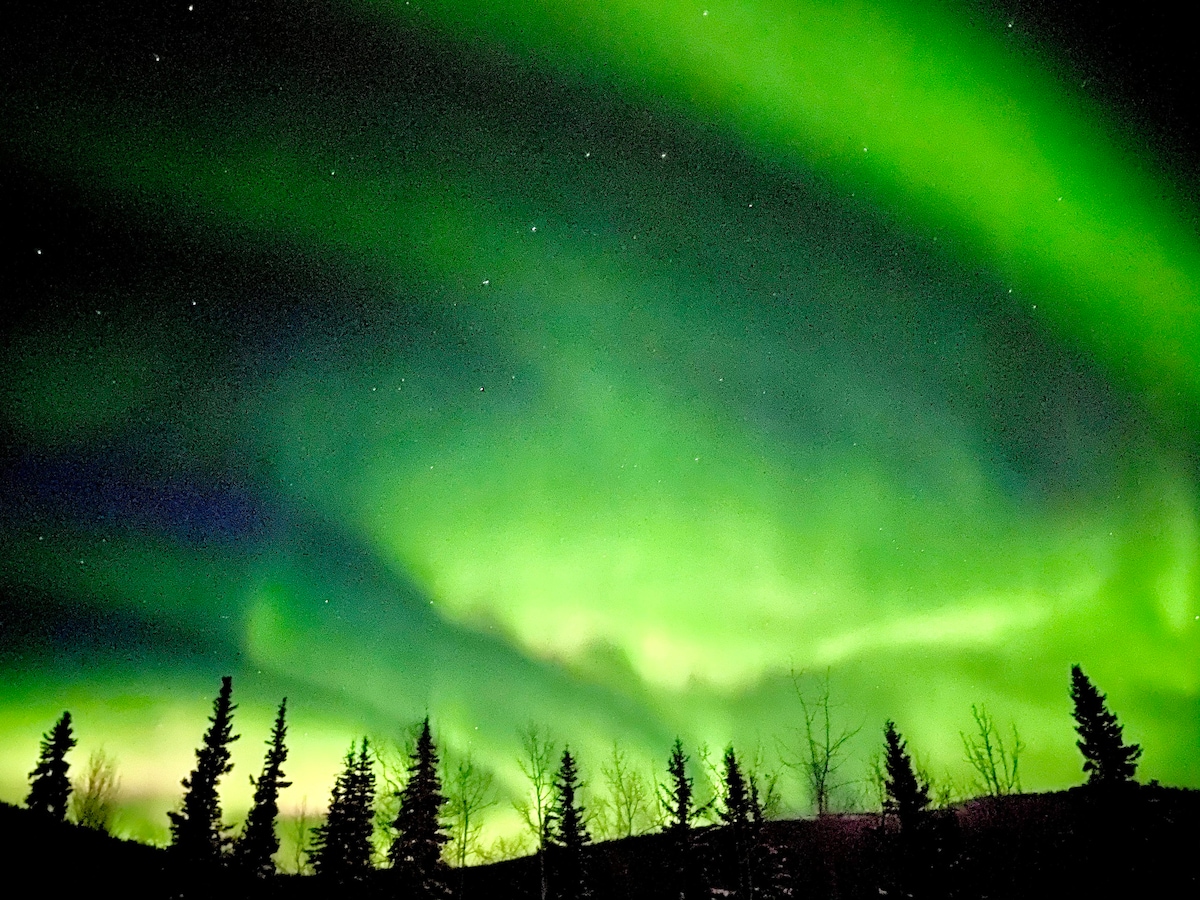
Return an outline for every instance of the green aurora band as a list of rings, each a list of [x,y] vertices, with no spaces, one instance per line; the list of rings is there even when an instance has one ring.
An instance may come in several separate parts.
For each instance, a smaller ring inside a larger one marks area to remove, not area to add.
[[[937,778],[966,779],[960,738],[976,702],[1021,728],[1025,788],[1054,789],[1082,781],[1067,702],[1069,664],[1081,661],[1145,751],[1142,777],[1200,787],[1200,484],[1195,451],[1200,418],[1200,247],[1179,188],[1139,157],[1115,117],[1053,77],[1046,61],[997,22],[937,4],[678,3],[631,0],[584,5],[547,1],[283,7],[190,44],[181,12],[148,42],[101,38],[68,68],[57,44],[8,83],[4,159],[89,209],[106,241],[134,235],[104,276],[31,295],[60,313],[19,315],[5,334],[0,410],[11,446],[0,575],[6,606],[0,698],[0,798],[20,801],[41,732],[69,707],[80,739],[76,763],[101,744],[120,759],[128,831],[161,840],[221,674],[233,674],[240,740],[225,800],[234,818],[245,808],[278,697],[289,696],[291,804],[323,805],[345,745],[359,732],[395,739],[428,711],[450,756],[470,752],[493,769],[505,798],[521,794],[518,729],[541,722],[580,752],[594,786],[613,739],[657,771],[674,739],[777,756],[799,720],[791,673],[828,673],[861,769],[893,717]],[[494,834],[517,827],[506,802],[493,811]],[[786,807],[805,809],[802,785],[784,779]],[[277,43],[258,56],[251,38],[269,30]]]

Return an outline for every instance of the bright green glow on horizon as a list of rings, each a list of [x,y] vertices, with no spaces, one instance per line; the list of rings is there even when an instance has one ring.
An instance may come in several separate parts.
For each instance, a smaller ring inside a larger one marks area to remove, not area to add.
[[[1143,776],[1197,785],[1200,508],[1194,449],[1200,407],[1197,242],[1164,185],[1121,152],[1103,119],[1025,59],[938,7],[711,6],[619,2],[583,8],[550,3],[432,5],[352,21],[378,41],[429,23],[487,78],[471,37],[508,58],[532,93],[544,77],[612,124],[607,145],[512,108],[456,98],[401,114],[354,93],[310,96],[299,79],[228,108],[192,98],[101,98],[10,116],[21,160],[61,176],[169,243],[179,218],[241,262],[265,247],[302,267],[317,258],[334,285],[362,280],[344,328],[328,297],[263,323],[238,316],[261,296],[209,296],[193,285],[94,291],[78,320],[21,322],[3,362],[2,416],[31,458],[91,460],[107,479],[113,445],[218,495],[232,484],[252,496],[262,531],[202,544],[72,511],[64,488],[7,530],[0,584],[15,595],[42,589],[90,614],[124,617],[168,634],[160,657],[123,659],[115,646],[38,662],[0,702],[0,797],[18,799],[38,736],[65,706],[139,778],[126,788],[158,816],[173,802],[221,672],[233,671],[243,718],[230,808],[244,805],[278,695],[295,711],[291,800],[319,808],[352,733],[392,737],[430,711],[450,752],[476,751],[511,795],[520,790],[516,728],[529,721],[552,723],[595,773],[614,737],[648,765],[662,763],[672,739],[772,749],[797,721],[789,671],[831,669],[863,762],[891,716],[936,771],[963,775],[958,734],[978,701],[1022,728],[1026,787],[1057,787],[1081,781],[1066,704],[1067,666],[1082,661],[1146,751]],[[645,147],[619,140],[641,108],[669,121]],[[231,365],[256,353],[257,327],[282,348],[261,365]],[[189,316],[196,300],[223,315],[200,327]],[[788,803],[803,807],[800,785],[786,784]]]

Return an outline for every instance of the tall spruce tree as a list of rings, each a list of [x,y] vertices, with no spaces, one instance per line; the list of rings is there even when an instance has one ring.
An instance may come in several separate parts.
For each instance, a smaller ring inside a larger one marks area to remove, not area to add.
[[[580,796],[582,786],[576,764],[569,748],[564,748],[554,785],[554,800],[549,819],[549,839],[551,851],[554,896],[560,900],[580,900],[590,894],[587,877],[585,851],[591,841]]]
[[[723,830],[723,837],[731,854],[736,878],[736,894],[743,900],[750,900],[754,895],[754,882],[753,849],[756,835],[752,834],[752,826],[760,818],[758,807],[757,789],[746,778],[733,747],[728,746],[723,757],[724,771],[724,783],[722,789],[722,803],[718,813]]]
[[[917,776],[906,748],[906,743],[897,730],[893,721],[889,720],[885,726],[885,791],[884,812],[894,814],[899,822],[902,831],[907,831],[918,825],[924,812],[930,804],[929,787]]]
[[[315,829],[310,859],[316,874],[341,881],[362,878],[372,869],[372,840],[374,821],[375,778],[368,740],[363,737],[357,757],[353,741],[345,758],[343,770],[336,779],[326,821]]]
[[[694,781],[687,773],[688,756],[684,753],[681,740],[676,738],[668,763],[669,784],[660,785],[660,801],[664,814],[663,832],[671,838],[670,849],[669,870],[672,894],[682,900],[700,894],[695,871],[694,848],[694,825],[699,813],[695,803]]]
[[[722,807],[719,811],[720,820],[723,825],[737,829],[744,829],[750,822],[753,810],[748,785],[733,747],[729,746],[726,750],[723,758],[724,770],[724,781],[722,801]]]
[[[885,747],[883,773],[885,826],[876,833],[887,864],[878,873],[882,880],[878,891],[892,896],[937,898],[949,895],[951,886],[950,877],[956,859],[955,840],[956,819],[952,816],[940,819],[930,811],[930,785],[915,769],[905,741],[890,719],[885,725]],[[893,815],[899,829],[887,827],[887,815]]]
[[[190,862],[209,864],[218,862],[230,843],[222,822],[218,788],[219,779],[232,770],[229,745],[240,736],[232,734],[232,714],[236,707],[231,701],[231,676],[224,676],[202,744],[196,751],[197,766],[182,782],[185,792],[181,811],[169,812],[173,850]]]
[[[244,829],[234,848],[236,865],[241,869],[262,877],[272,876],[276,870],[273,858],[279,847],[279,840],[275,830],[278,813],[278,796],[281,789],[288,787],[291,783],[283,779],[282,765],[287,760],[286,735],[286,696],[279,705],[261,775],[256,779],[251,775],[250,782],[255,787],[252,806],[248,814]]]
[[[408,777],[404,788],[399,792],[400,807],[393,825],[397,833],[388,852],[394,873],[412,894],[419,898],[441,898],[448,894],[446,866],[442,859],[443,846],[449,841],[449,835],[441,820],[442,809],[448,801],[442,792],[438,767],[439,761],[428,718],[425,718],[407,769]]]
[[[681,740],[677,738],[674,743],[668,763],[668,773],[670,784],[661,786],[661,802],[665,815],[663,829],[666,833],[685,838],[689,836],[698,813],[695,805],[693,780],[687,773],[688,758],[683,749]]]
[[[1073,702],[1073,713],[1079,738],[1077,745],[1084,758],[1083,771],[1087,773],[1089,785],[1110,785],[1127,783],[1133,779],[1142,750],[1138,744],[1128,745],[1123,742],[1123,730],[1116,718],[1107,708],[1105,695],[1099,692],[1084,673],[1079,665],[1073,665],[1070,695]]]
[[[66,755],[77,744],[72,732],[70,712],[64,711],[51,730],[43,735],[40,745],[40,753],[36,767],[29,773],[30,790],[26,800],[27,807],[59,821],[65,819],[72,787],[68,777],[69,765],[65,759]]]

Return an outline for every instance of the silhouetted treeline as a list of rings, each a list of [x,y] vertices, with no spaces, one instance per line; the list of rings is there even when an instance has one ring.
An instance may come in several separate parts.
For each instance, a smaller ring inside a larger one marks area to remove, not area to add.
[[[315,877],[275,875],[279,794],[286,787],[286,699],[279,707],[249,815],[239,834],[222,821],[218,784],[232,769],[228,746],[234,741],[232,679],[224,677],[178,810],[171,813],[172,845],[165,852],[143,847],[65,822],[71,788],[66,755],[76,745],[69,711],[42,738],[25,811],[0,809],[0,842],[19,869],[51,864],[54,852],[73,853],[85,866],[70,878],[119,878],[125,896],[302,897],[383,896],[433,900],[473,897],[525,900],[658,900],[908,897],[926,898],[1090,896],[1155,885],[1200,886],[1192,859],[1200,840],[1200,792],[1134,783],[1141,746],[1128,744],[1103,695],[1075,665],[1069,691],[1087,785],[1044,796],[1016,794],[1019,736],[1005,747],[986,712],[972,708],[981,734],[963,744],[989,795],[940,809],[895,722],[884,723],[878,767],[880,813],[818,815],[815,820],[771,821],[774,781],[728,746],[720,761],[714,795],[700,801],[683,743],[677,739],[663,765],[658,787],[659,833],[594,843],[585,802],[586,779],[574,754],[564,745],[554,770],[555,743],[540,729],[527,729],[522,770],[530,781],[531,802],[524,810],[538,849],[529,857],[462,869],[451,885],[444,851],[451,838],[446,809],[482,808],[479,796],[451,804],[443,788],[440,758],[428,717],[423,721],[405,760],[401,783],[387,782],[399,810],[390,818],[385,863],[375,846],[378,755],[366,738],[352,744],[334,787],[328,814],[309,849]],[[823,790],[844,737],[824,723],[825,744],[816,741],[806,707],[811,765],[824,765]],[[621,755],[615,750],[609,785],[622,783]],[[454,857],[465,861],[468,849],[460,845]]]
[[[1055,793],[983,798],[932,813],[953,837],[956,857],[944,867],[936,896],[1003,899],[1128,896],[1196,896],[1200,883],[1193,860],[1200,841],[1200,791],[1139,785],[1112,797],[1080,788]],[[375,871],[362,881],[336,887],[320,877],[286,875],[259,880],[222,871],[213,882],[191,880],[174,867],[168,851],[118,839],[71,824],[34,818],[29,810],[0,804],[0,836],[9,877],[19,884],[54,871],[55,890],[65,896],[114,884],[125,898],[293,898],[300,899],[401,897],[386,870]],[[854,814],[763,823],[762,842],[790,860],[783,885],[796,900],[880,900],[895,882],[877,814]],[[599,900],[660,900],[679,896],[679,878],[668,865],[672,837],[658,833],[594,844],[585,852],[591,895]],[[493,900],[538,900],[538,861],[532,856],[466,868],[461,874],[465,896]],[[699,892],[688,896],[717,897],[737,878],[717,827],[706,826],[693,835],[697,864],[688,870]]]

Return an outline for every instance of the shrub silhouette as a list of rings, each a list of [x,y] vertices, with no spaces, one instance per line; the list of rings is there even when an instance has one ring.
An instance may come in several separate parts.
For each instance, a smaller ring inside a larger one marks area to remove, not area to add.
[[[72,815],[77,824],[92,830],[110,834],[115,813],[115,803],[121,781],[116,770],[116,762],[102,749],[97,749],[89,755],[83,775],[75,781],[71,802]]]

